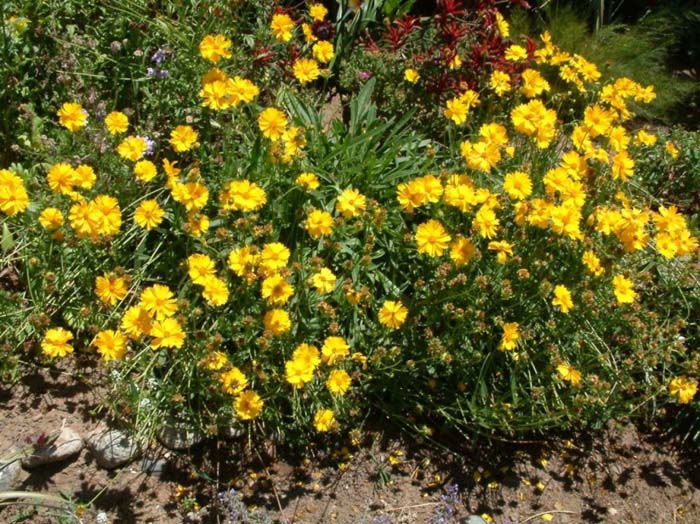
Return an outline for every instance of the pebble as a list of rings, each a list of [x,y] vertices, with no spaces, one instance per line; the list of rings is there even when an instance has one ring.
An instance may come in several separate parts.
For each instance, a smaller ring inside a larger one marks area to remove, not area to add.
[[[486,522],[481,516],[477,515],[470,515],[460,520],[460,524],[486,524]]]
[[[171,450],[185,450],[201,442],[204,438],[203,432],[197,430],[187,423],[177,421],[170,419],[165,424],[158,433],[158,440],[163,446]]]
[[[0,459],[0,491],[13,490],[19,486],[19,480],[22,470],[19,458],[14,458]]]
[[[110,430],[103,428],[99,428],[88,435],[87,440],[87,444],[100,467],[107,469],[115,469],[128,463],[134,459],[139,453],[139,449],[129,438],[125,433],[117,430]]]
[[[84,446],[83,438],[73,429],[69,427],[63,427],[61,431],[55,440],[49,444],[34,450],[33,454],[23,458],[21,463],[26,468],[34,468],[39,466],[63,461],[78,455]]]

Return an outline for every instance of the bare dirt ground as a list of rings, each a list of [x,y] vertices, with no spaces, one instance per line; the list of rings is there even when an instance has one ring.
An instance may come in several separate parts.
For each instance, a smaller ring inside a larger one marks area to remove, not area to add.
[[[145,472],[140,459],[114,472],[100,469],[87,449],[71,460],[22,472],[18,489],[61,496],[83,506],[73,506],[84,523],[218,523],[271,522],[305,524],[338,524],[450,523],[474,513],[497,524],[553,523],[700,524],[700,471],[694,447],[651,428],[641,430],[630,423],[611,423],[603,430],[526,442],[491,442],[477,439],[459,446],[459,453],[445,451],[432,444],[377,431],[367,431],[360,446],[354,446],[346,439],[308,450],[305,456],[292,457],[265,445],[251,446],[249,440],[208,440],[185,454],[156,449],[150,452],[161,459],[162,472]],[[42,434],[58,431],[63,423],[85,435],[106,417],[98,410],[100,390],[84,382],[92,375],[89,367],[78,373],[72,369],[26,375],[18,384],[0,390],[0,457]],[[28,523],[71,522],[55,512],[15,503],[0,507],[0,523]],[[225,520],[225,510],[216,506],[217,494],[232,488],[245,499],[249,513],[260,520]]]

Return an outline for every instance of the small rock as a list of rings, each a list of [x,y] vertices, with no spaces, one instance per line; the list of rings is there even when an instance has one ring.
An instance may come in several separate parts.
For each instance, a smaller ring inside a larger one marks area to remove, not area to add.
[[[0,459],[0,491],[11,490],[16,489],[19,484],[19,479],[22,471],[20,458],[18,456],[14,458]]]
[[[32,468],[43,465],[62,461],[70,458],[80,453],[84,445],[82,438],[76,431],[69,427],[64,427],[54,441],[49,444],[34,450],[33,454],[22,459],[22,465],[26,468]]]
[[[138,455],[139,451],[138,447],[130,440],[126,434],[120,431],[101,428],[91,433],[87,438],[87,443],[99,466],[108,469],[114,469],[124,465],[131,461]]]
[[[618,514],[619,512],[616,508],[612,507],[608,507],[607,509],[607,513],[612,516],[614,516]]]
[[[170,465],[170,462],[164,459],[160,459],[152,457],[144,457],[141,463],[141,470],[145,473],[153,475],[160,477],[166,472]]]
[[[460,524],[486,524],[486,522],[481,516],[477,515],[470,515],[460,520]]]
[[[181,422],[171,419],[166,422],[158,434],[158,441],[165,447],[172,450],[185,450],[201,442],[204,438],[204,434],[185,422]]]

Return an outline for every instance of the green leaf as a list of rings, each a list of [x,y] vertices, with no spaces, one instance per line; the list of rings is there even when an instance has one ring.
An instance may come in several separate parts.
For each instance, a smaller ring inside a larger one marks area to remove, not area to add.
[[[14,247],[15,243],[12,234],[8,228],[7,224],[3,224],[2,238],[0,241],[0,247],[5,255],[7,253]]]

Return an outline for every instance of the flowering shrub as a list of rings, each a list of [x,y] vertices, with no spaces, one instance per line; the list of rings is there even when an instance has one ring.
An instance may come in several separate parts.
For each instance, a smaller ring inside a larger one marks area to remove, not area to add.
[[[127,414],[140,431],[154,432],[167,417],[183,418],[213,433],[231,426],[297,435],[343,431],[360,427],[369,410],[377,410],[431,433],[436,425],[507,432],[599,422],[607,417],[637,412],[652,400],[697,404],[698,356],[684,345],[688,319],[681,310],[663,307],[683,291],[669,274],[686,275],[697,262],[698,240],[678,209],[650,197],[636,182],[636,158],[644,157],[657,139],[652,131],[629,129],[635,105],[654,101],[654,89],[625,78],[600,86],[596,65],[558,49],[547,34],[522,46],[505,42],[507,23],[493,6],[484,14],[498,33],[498,57],[470,80],[455,82],[436,101],[445,136],[425,138],[412,127],[411,113],[383,118],[373,99],[378,80],[368,80],[348,104],[348,119],[325,122],[313,90],[332,58],[334,26],[319,3],[297,18],[284,11],[270,11],[266,37],[272,46],[286,45],[290,63],[267,67],[262,53],[257,55],[258,69],[228,67],[241,35],[211,33],[200,39],[195,110],[173,115],[157,141],[116,106],[100,121],[73,100],[57,109],[58,153],[39,162],[0,171],[0,197],[7,263],[21,268],[25,289],[5,293],[14,303],[7,317],[28,319],[9,335],[18,344],[32,338],[47,361],[84,353],[100,355],[114,390],[114,413]],[[586,106],[580,114],[556,111],[566,98],[549,90],[556,74],[569,83]],[[442,79],[427,64],[404,72],[408,90]],[[674,162],[674,144],[665,145],[665,162]],[[306,43],[294,47],[301,31]]]

